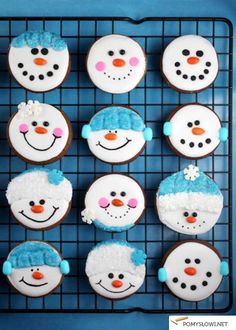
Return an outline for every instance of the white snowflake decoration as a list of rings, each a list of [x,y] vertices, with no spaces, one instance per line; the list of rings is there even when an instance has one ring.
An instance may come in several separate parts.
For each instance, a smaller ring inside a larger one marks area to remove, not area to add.
[[[86,208],[87,209],[84,209],[81,213],[83,223],[84,222],[88,224],[93,224],[91,223],[95,220],[95,216],[94,214],[91,210]]]
[[[188,167],[184,169],[183,174],[184,172],[184,176],[186,180],[194,181],[200,176],[199,171],[199,167],[193,165],[189,165]]]
[[[34,101],[30,100],[26,103],[27,102],[21,102],[18,106],[18,114],[19,114],[21,118],[26,118],[32,116],[37,116],[41,113],[42,109],[42,108],[39,101]]]

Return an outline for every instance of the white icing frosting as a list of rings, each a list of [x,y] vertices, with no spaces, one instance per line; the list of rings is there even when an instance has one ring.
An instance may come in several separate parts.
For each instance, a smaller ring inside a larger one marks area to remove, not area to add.
[[[171,85],[180,90],[186,92],[195,92],[206,88],[211,84],[212,84],[216,77],[218,72],[218,61],[216,51],[210,42],[206,39],[200,36],[194,35],[186,35],[174,39],[166,48],[163,54],[162,61],[162,70],[166,78]]]
[[[195,166],[191,164],[192,165],[190,165],[186,168],[183,170],[184,176],[186,180],[194,181],[200,176],[199,171],[199,167]]]
[[[107,92],[116,94],[129,92],[136,87],[144,75],[146,70],[146,60],[144,52],[140,45],[135,41],[127,36],[112,34],[113,35],[108,35],[97,40],[92,46],[88,54],[87,63],[87,69],[92,82],[99,88]]]
[[[122,227],[135,225],[143,213],[145,206],[145,201],[143,191],[137,182],[130,177],[120,174],[108,174],[99,178],[91,185],[86,194],[85,199],[85,211],[82,212],[83,221],[90,223],[96,219],[103,226],[105,230],[109,230],[109,227],[113,227],[113,231],[122,231],[126,229]],[[87,214],[92,215],[88,220]]]
[[[71,128],[68,125],[69,119],[66,120],[65,116],[56,108],[48,104],[38,104],[29,105],[29,101],[27,105],[21,104],[20,108],[10,121],[8,131],[10,143],[15,151],[21,156],[29,162],[38,163],[45,163],[55,161],[55,158],[60,157],[66,152],[69,146],[68,142],[70,138],[69,136]],[[29,114],[28,108],[31,109]]]
[[[200,301],[212,295],[217,289],[222,279],[222,275],[220,273],[220,266],[221,260],[214,250],[203,244],[199,242],[186,242],[174,248],[167,257],[163,266],[165,268],[167,275],[167,279],[166,284],[172,293],[181,299],[189,301]],[[188,275],[188,268],[191,267],[195,275]],[[190,259],[190,263],[186,263],[186,259]],[[186,288],[182,288],[181,284],[183,287],[185,283]]]
[[[40,105],[39,101],[35,101],[29,100],[27,103],[23,102],[21,102],[18,106],[18,114],[19,114],[21,118],[27,118],[25,117],[35,116],[35,117],[41,113],[42,109],[41,104]]]
[[[61,51],[57,51],[51,48],[47,48],[48,50],[48,54],[44,56],[41,52],[43,47],[39,46],[35,47],[39,52],[35,55],[31,53],[32,48],[26,46],[19,48],[11,46],[9,52],[8,60],[10,69],[13,76],[20,85],[29,90],[36,92],[45,92],[53,89],[61,85],[65,78],[69,69],[70,58],[69,53],[67,48]],[[35,60],[37,59],[41,59],[46,63],[42,65],[35,64]]]
[[[202,105],[198,104],[189,104],[182,107],[174,113],[170,120],[172,127],[172,134],[168,138],[170,143],[173,147],[179,153],[184,157],[196,159],[206,156],[211,153],[216,149],[220,142],[219,136],[220,132],[221,124],[219,119],[217,115],[210,109]]]

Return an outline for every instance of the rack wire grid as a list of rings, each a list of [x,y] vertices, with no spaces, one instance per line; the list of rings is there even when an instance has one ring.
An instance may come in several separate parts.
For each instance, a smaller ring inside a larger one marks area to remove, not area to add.
[[[103,312],[107,313],[137,311],[163,313],[194,312],[209,313],[229,311],[232,306],[232,276],[225,277],[217,292],[202,302],[186,302],[174,297],[157,279],[157,271],[162,256],[175,242],[190,237],[172,231],[160,223],[154,205],[155,194],[161,180],[191,163],[197,164],[218,183],[224,196],[224,208],[219,220],[212,230],[198,238],[207,240],[216,247],[232,267],[232,232],[231,228],[232,158],[231,134],[232,120],[232,38],[233,34],[231,22],[223,18],[148,18],[137,21],[127,18],[80,18],[76,17],[44,18],[35,17],[29,18],[0,18],[0,165],[0,256],[1,266],[11,249],[22,241],[33,239],[42,239],[50,242],[58,248],[71,265],[71,274],[65,277],[64,282],[56,292],[44,298],[28,298],[18,293],[8,285],[5,277],[0,274],[0,312]],[[74,137],[72,145],[66,157],[46,167],[61,169],[65,175],[73,184],[74,191],[72,211],[63,224],[49,231],[37,232],[25,229],[19,225],[11,214],[5,196],[5,192],[8,182],[19,173],[33,166],[23,162],[11,152],[6,142],[6,126],[11,114],[15,112],[19,103],[29,99],[34,99],[54,105],[64,110],[72,121]],[[7,66],[7,55],[9,44],[12,38],[29,29],[45,29],[61,35],[68,44],[72,59],[72,69],[68,78],[61,87],[48,93],[36,94],[27,91],[21,87],[10,77]],[[148,125],[154,132],[154,140],[148,143],[144,152],[135,160],[127,165],[109,165],[98,160],[90,152],[85,141],[80,138],[81,128],[83,124],[88,122],[95,112],[104,106],[116,103],[130,105],[140,113]],[[86,224],[82,223],[80,213],[84,206],[84,196],[87,188],[96,178],[105,173],[114,171],[125,172],[136,178],[145,189],[147,202],[146,212],[141,222],[129,231],[117,234],[107,233]],[[147,273],[144,284],[136,294],[127,299],[119,301],[110,301],[98,296],[91,288],[84,272],[86,256],[90,250],[97,242],[114,237],[126,239],[145,251],[147,255]],[[139,42],[146,51],[148,66],[146,75],[137,88],[128,93],[117,95],[108,94],[96,88],[90,80],[86,72],[85,61],[88,50],[97,38],[112,33],[117,33],[130,36]],[[168,146],[162,134],[162,123],[176,106],[191,102],[199,102],[212,108],[219,116],[223,124],[229,128],[230,137],[228,142],[219,146],[213,155],[201,160],[192,162],[177,156]],[[220,70],[215,83],[207,89],[199,93],[188,94],[178,93],[165,84],[160,73],[160,57],[166,45],[175,38],[185,34],[199,34],[212,42],[218,54]]]

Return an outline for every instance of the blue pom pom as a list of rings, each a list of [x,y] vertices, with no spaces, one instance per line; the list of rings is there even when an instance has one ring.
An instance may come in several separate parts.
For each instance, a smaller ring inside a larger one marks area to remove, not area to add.
[[[137,248],[131,255],[131,259],[133,263],[135,266],[139,266],[145,264],[146,259],[147,257],[145,253],[141,250],[137,250]]]
[[[158,271],[158,280],[161,282],[166,282],[167,278],[167,274],[166,269],[162,267],[162,269],[161,267]]]
[[[64,180],[63,173],[62,171],[55,169],[51,170],[48,174],[48,180],[51,184],[58,185]]]
[[[145,141],[151,141],[153,137],[153,132],[151,128],[147,127],[144,129],[144,137]]]
[[[165,122],[163,128],[163,134],[166,136],[170,136],[172,133],[172,123],[168,121],[169,122]]]
[[[84,125],[82,128],[81,136],[85,139],[87,139],[89,137],[91,130],[92,130],[90,125]]]
[[[220,141],[224,142],[227,141],[228,137],[228,129],[226,127],[222,127],[221,129],[220,127],[219,135]]]
[[[227,276],[229,273],[229,266],[227,262],[226,261],[222,261],[220,265],[220,274],[223,276]]]
[[[3,264],[3,266],[2,270],[3,274],[7,276],[12,274],[12,266],[10,262],[9,261],[5,261]]]
[[[68,261],[64,260],[62,260],[60,264],[60,269],[61,273],[65,275],[69,274],[70,270],[70,267]]]

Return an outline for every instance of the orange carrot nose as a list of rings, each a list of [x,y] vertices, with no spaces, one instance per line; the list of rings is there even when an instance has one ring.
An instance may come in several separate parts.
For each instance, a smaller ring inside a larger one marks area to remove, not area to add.
[[[47,60],[43,58],[35,58],[34,61],[35,64],[38,65],[42,66],[43,65],[47,64]]]
[[[48,131],[46,128],[38,126],[38,127],[35,128],[35,132],[39,134],[46,134]]]
[[[125,65],[127,63],[122,59],[117,58],[119,59],[114,59],[112,63],[113,63],[113,65],[117,67],[121,67]]]
[[[32,277],[37,280],[40,280],[44,278],[44,277],[43,273],[39,272],[40,271],[36,271],[32,273]]]
[[[188,63],[191,64],[197,64],[199,62],[199,58],[197,57],[189,57],[187,60]]]
[[[195,223],[197,220],[198,219],[192,216],[190,216],[186,218],[186,221],[189,223]]]
[[[114,133],[108,133],[104,136],[105,138],[106,139],[112,141],[117,139],[117,135]]]
[[[197,272],[196,268],[192,267],[188,267],[184,269],[184,271],[187,275],[194,276]]]
[[[120,207],[124,205],[124,203],[119,199],[113,199],[112,201],[112,205],[117,206],[115,207]]]
[[[116,288],[118,288],[122,286],[123,284],[123,282],[119,280],[115,280],[113,281],[112,282],[112,286]]]
[[[31,207],[31,211],[35,213],[42,213],[44,211],[44,207],[41,205],[35,205]]]
[[[202,128],[198,127],[194,127],[193,129],[192,127],[192,133],[195,135],[201,135],[205,133],[205,130]]]

